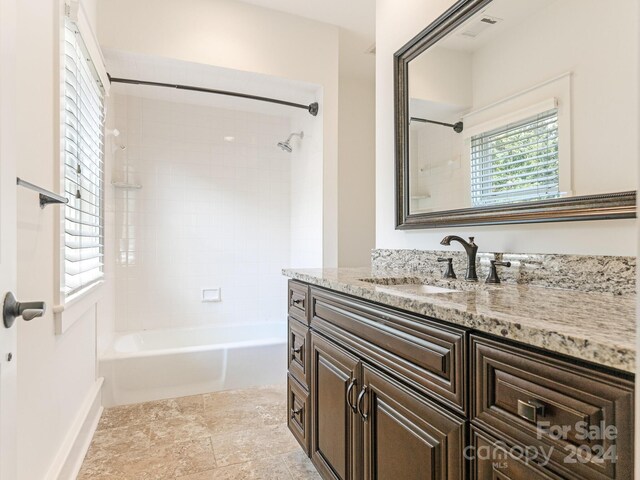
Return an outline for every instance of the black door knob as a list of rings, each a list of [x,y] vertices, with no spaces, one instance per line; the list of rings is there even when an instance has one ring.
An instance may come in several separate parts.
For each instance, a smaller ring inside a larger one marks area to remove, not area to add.
[[[14,323],[16,318],[22,316],[25,321],[29,321],[37,317],[43,316],[46,310],[46,306],[45,302],[18,302],[12,292],[8,292],[5,296],[3,310],[3,321],[6,328],[10,328]]]

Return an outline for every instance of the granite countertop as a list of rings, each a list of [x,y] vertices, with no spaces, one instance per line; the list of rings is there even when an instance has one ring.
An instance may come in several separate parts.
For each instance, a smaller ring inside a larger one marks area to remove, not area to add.
[[[582,360],[628,372],[635,372],[635,295],[617,295],[609,293],[588,292],[505,283],[494,285],[418,277],[412,274],[399,275],[397,271],[387,272],[366,268],[286,269],[282,273],[291,278],[403,310],[416,313],[576,358]],[[423,283],[459,290],[455,292],[427,294],[395,290],[393,284]]]

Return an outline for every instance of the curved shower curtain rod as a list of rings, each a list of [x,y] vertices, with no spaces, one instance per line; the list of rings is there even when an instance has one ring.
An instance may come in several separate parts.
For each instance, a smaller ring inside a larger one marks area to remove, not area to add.
[[[108,77],[111,83],[119,83],[137,85],[143,85],[163,87],[192,91],[217,94],[231,96],[267,102],[298,108],[306,109],[311,115],[316,116],[320,107],[317,102],[312,103],[308,105],[300,104],[272,98],[215,89],[175,84],[129,79],[112,77],[108,73]]]

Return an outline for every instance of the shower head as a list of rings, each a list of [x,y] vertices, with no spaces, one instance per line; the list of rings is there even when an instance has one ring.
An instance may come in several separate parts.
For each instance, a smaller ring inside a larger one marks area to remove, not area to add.
[[[278,142],[278,144],[277,144],[282,150],[287,152],[290,153],[292,152],[292,149],[289,143],[289,141],[285,141],[283,142]]]
[[[277,146],[283,150],[284,151],[290,153],[292,152],[292,148],[290,144],[290,140],[291,140],[293,136],[297,136],[301,139],[305,138],[304,137],[304,133],[305,132],[301,131],[296,133],[295,132],[290,134],[286,141],[278,142]]]

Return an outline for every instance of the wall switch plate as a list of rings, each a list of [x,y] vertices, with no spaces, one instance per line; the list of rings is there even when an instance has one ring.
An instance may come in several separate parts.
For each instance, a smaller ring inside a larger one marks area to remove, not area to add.
[[[202,302],[221,302],[221,287],[215,288],[202,289]]]

